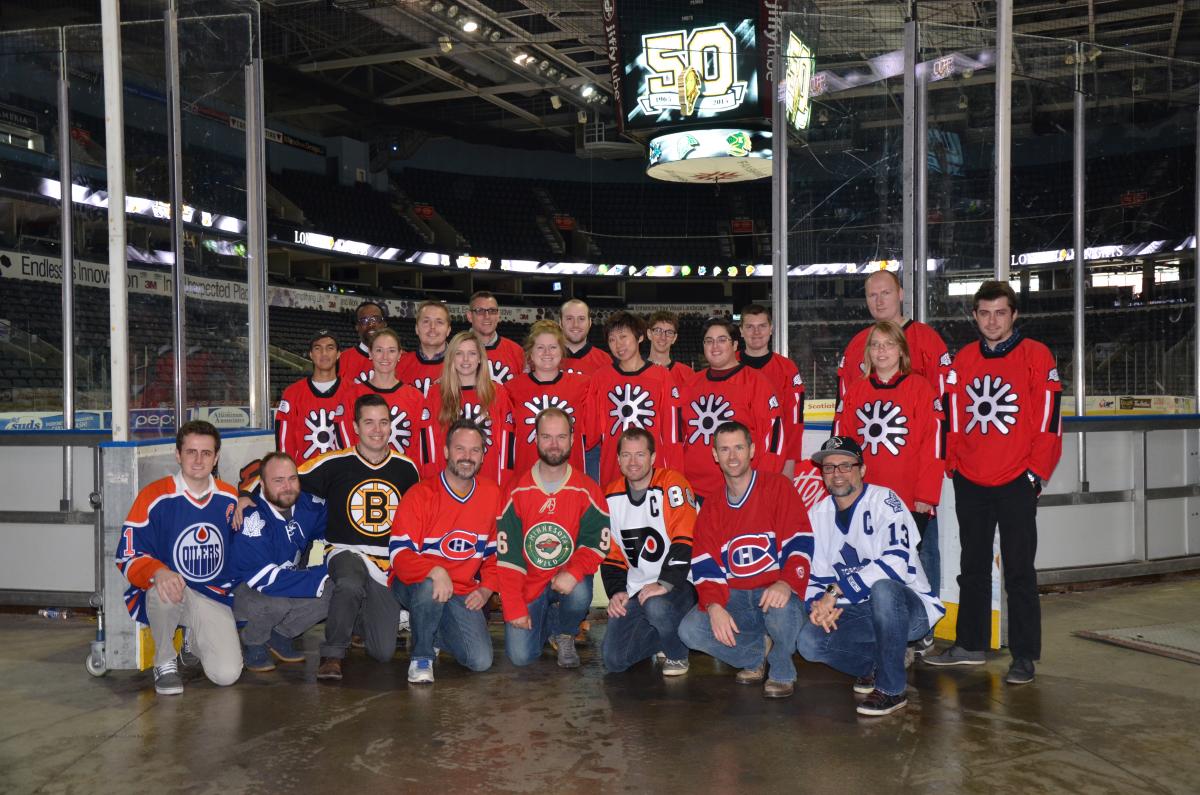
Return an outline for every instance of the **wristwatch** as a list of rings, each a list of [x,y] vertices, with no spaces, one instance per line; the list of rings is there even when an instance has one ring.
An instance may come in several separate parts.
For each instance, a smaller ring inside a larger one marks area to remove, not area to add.
[[[838,598],[842,596],[842,593],[836,584],[832,583],[827,586],[825,590],[825,594],[831,594]]]

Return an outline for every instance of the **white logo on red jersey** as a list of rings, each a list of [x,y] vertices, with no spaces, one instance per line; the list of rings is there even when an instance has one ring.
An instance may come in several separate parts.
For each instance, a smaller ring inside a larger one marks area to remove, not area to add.
[[[391,417],[391,423],[390,444],[399,452],[404,454],[410,446],[412,441],[412,422],[407,413],[393,405],[390,409]]]
[[[556,512],[556,498],[554,497],[547,498],[538,511],[539,514],[552,513]]]
[[[509,367],[506,364],[494,359],[489,361],[492,376],[492,380],[498,383],[504,383],[512,379],[514,375]]]
[[[979,426],[980,432],[986,435],[992,426],[1006,436],[1009,432],[1009,426],[1016,425],[1019,408],[1016,402],[1017,396],[1001,378],[986,374],[982,380],[977,377],[965,389],[971,401],[965,411],[973,416],[965,428],[965,433],[970,433],[974,427]]]
[[[462,408],[461,415],[464,418],[472,421],[482,430],[484,438],[484,450],[485,454],[490,448],[493,442],[493,437],[492,422],[489,415],[485,414],[480,404],[470,403],[465,403]]]
[[[314,456],[334,450],[340,450],[344,445],[337,428],[336,419],[342,414],[342,406],[331,409],[322,408],[311,410],[304,419],[307,430],[302,439],[310,444],[302,454],[302,458],[306,460]]]
[[[656,403],[649,393],[636,384],[626,383],[617,386],[607,394],[612,406],[608,413],[614,420],[608,434],[615,436],[631,427],[646,428],[653,428],[656,411]]]
[[[687,440],[687,444],[692,444],[702,437],[704,445],[710,445],[712,437],[717,427],[726,420],[733,418],[734,412],[729,402],[722,395],[710,394],[701,396],[691,403],[691,408],[695,413],[697,417],[689,419],[688,423],[693,429]]]
[[[856,410],[856,415],[863,424],[856,430],[864,442],[864,446],[869,447],[872,455],[878,455],[881,444],[891,455],[899,455],[899,448],[906,445],[906,435],[910,432],[907,426],[908,420],[901,412],[901,407],[892,402],[876,401],[865,404]]]
[[[524,402],[523,405],[531,414],[524,419],[523,423],[529,427],[527,442],[531,444],[535,441],[537,416],[543,411],[549,408],[556,408],[562,410],[574,420],[575,409],[565,400],[557,396],[542,394]]]

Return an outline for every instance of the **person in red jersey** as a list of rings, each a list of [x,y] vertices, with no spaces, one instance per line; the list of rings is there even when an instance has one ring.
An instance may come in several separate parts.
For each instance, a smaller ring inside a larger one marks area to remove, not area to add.
[[[690,365],[672,359],[672,348],[678,338],[679,324],[679,317],[676,313],[660,310],[651,314],[647,320],[647,332],[650,342],[649,361],[667,369],[671,377],[671,385],[681,391],[695,375],[695,371]]]
[[[373,366],[372,375],[366,382],[357,384],[345,404],[346,415],[352,415],[355,399],[366,394],[377,394],[385,400],[389,407],[392,427],[390,445],[399,453],[409,458],[420,468],[437,465],[430,413],[420,392],[395,378],[396,365],[402,351],[398,334],[390,328],[383,328],[373,335],[370,346]],[[356,436],[350,443],[357,443]]]
[[[482,430],[470,420],[458,419],[448,428],[444,470],[436,477],[423,479],[403,496],[393,527],[389,546],[391,562],[390,585],[394,598],[410,613],[413,639],[407,681],[432,684],[436,642],[465,667],[473,671],[488,670],[494,657],[483,608],[498,586],[496,575],[496,519],[502,507],[500,488],[489,479],[476,477],[484,460],[484,439]]]
[[[688,647],[711,655],[740,670],[736,679],[741,684],[757,684],[769,675],[764,687],[764,697],[783,698],[793,695],[796,672],[792,658],[804,619],[803,600],[808,584],[814,541],[807,514],[789,478],[753,468],[754,448],[750,430],[740,422],[722,422],[715,431],[711,454],[722,472],[722,490],[704,505],[695,526],[691,568],[699,603],[682,619],[678,635]]]
[[[684,446],[683,471],[701,501],[720,495],[723,481],[720,468],[711,455],[715,429],[725,421],[738,421],[750,429],[755,451],[755,469],[766,472],[779,472],[783,464],[783,451],[788,443],[781,417],[779,401],[762,373],[737,361],[738,340],[736,328],[730,319],[712,317],[703,327],[703,348],[709,367],[699,373],[682,393],[680,401],[680,417],[676,423],[680,439]]]
[[[370,379],[374,365],[371,360],[370,349],[370,341],[373,334],[387,326],[386,310],[382,304],[374,301],[364,301],[355,310],[355,329],[360,341],[356,347],[344,350],[339,355],[338,370],[339,375],[347,384],[366,381]]]
[[[352,423],[348,419],[347,403],[352,403],[353,385],[338,376],[337,369],[339,352],[337,341],[329,331],[322,329],[314,334],[309,345],[308,357],[313,364],[313,374],[297,381],[285,389],[275,413],[276,449],[290,455],[297,464],[327,452],[342,449],[350,444]]]
[[[946,391],[945,379],[952,361],[945,342],[933,328],[924,323],[902,317],[904,292],[898,276],[891,271],[881,270],[868,277],[865,288],[868,311],[876,322],[886,320],[896,323],[904,330],[910,353],[912,372],[925,378],[941,397]],[[838,397],[843,396],[849,385],[862,374],[867,337],[870,332],[869,326],[856,334],[847,346],[838,364]]]
[[[478,291],[469,298],[468,317],[472,330],[485,350],[492,379],[499,384],[505,384],[524,370],[524,355],[521,346],[509,339],[500,336],[497,331],[500,310],[497,299],[488,291]]]
[[[560,309],[560,323],[566,341],[564,357],[566,371],[586,375],[590,375],[612,363],[612,356],[588,342],[588,337],[592,324],[589,305],[580,299],[572,299],[565,302]]]
[[[771,310],[762,304],[752,304],[742,309],[740,329],[745,349],[739,352],[739,360],[744,364],[760,371],[770,384],[779,403],[785,436],[788,441],[784,453],[783,474],[792,478],[803,461],[802,449],[804,418],[804,384],[797,365],[790,359],[770,350],[773,328]]]
[[[529,371],[521,374],[505,385],[513,407],[515,473],[523,472],[538,460],[535,425],[537,416],[546,408],[559,407],[572,418],[573,433],[571,463],[577,469],[584,470],[584,439],[590,419],[587,403],[589,390],[588,379],[581,374],[561,371],[567,341],[561,328],[552,320],[539,320],[532,325],[524,346]]]
[[[483,347],[472,331],[456,334],[448,344],[441,379],[431,387],[426,403],[432,418],[435,450],[445,447],[446,432],[456,419],[463,418],[476,422],[485,433],[485,455],[481,475],[503,485],[513,471],[513,412],[507,388],[489,378],[489,362]],[[426,477],[435,474],[438,469],[426,467]]]
[[[622,432],[632,427],[642,427],[654,436],[662,467],[672,466],[678,457],[675,433],[672,425],[675,397],[666,370],[643,360],[639,348],[644,339],[645,323],[639,316],[622,310],[610,316],[606,324],[606,338],[615,363],[592,374],[590,400],[593,417],[592,426],[601,445],[600,482],[610,482],[620,476],[617,458],[617,440]]]
[[[573,634],[590,609],[594,574],[609,550],[610,536],[605,499],[597,484],[569,464],[572,433],[570,418],[561,409],[551,408],[540,413],[537,423],[539,462],[514,480],[497,528],[498,577],[506,627],[505,636],[506,653],[513,665],[527,666],[539,658],[548,639],[556,643],[559,667],[573,668],[581,665]]]
[[[415,325],[419,344],[417,349],[403,353],[397,365],[396,375],[399,380],[419,390],[423,397],[427,397],[431,385],[441,376],[446,348],[451,326],[450,312],[441,301],[425,301],[417,306]]]
[[[1041,649],[1041,622],[1035,563],[1037,540],[1036,511],[1042,484],[1051,477],[1061,455],[1060,381],[1053,355],[1045,345],[1024,336],[1014,325],[1018,315],[1015,293],[1006,282],[985,281],[974,296],[974,315],[982,340],[959,351],[948,376],[950,432],[947,441],[947,469],[953,476],[961,546],[956,644],[936,657],[925,656],[923,661],[935,665],[983,665],[991,631],[990,611],[993,540],[999,527],[1004,581],[1008,596],[1009,636],[1012,662],[1005,680],[1013,685],[1031,682]]]

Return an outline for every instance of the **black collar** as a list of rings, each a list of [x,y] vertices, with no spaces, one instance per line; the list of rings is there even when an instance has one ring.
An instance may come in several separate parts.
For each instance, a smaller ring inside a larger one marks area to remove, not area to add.
[[[721,375],[715,375],[712,367],[705,368],[705,376],[710,381],[718,382],[727,380],[737,374],[745,365],[739,362],[734,367],[727,370],[720,371]]]
[[[907,378],[909,374],[898,373],[891,382],[883,382],[877,379],[874,375],[870,376],[870,380],[873,386],[878,389],[895,389]]]
[[[989,347],[985,340],[981,339],[980,344],[981,355],[986,359],[1001,358],[1016,348],[1023,339],[1023,336],[1018,329],[1014,328],[1011,336],[1006,340],[998,345],[994,348]]]
[[[310,375],[306,380],[311,393],[316,397],[321,398],[328,398],[334,396],[340,387],[341,381],[341,377],[335,377],[331,386],[327,391],[322,391],[317,388],[315,384],[314,378]]]
[[[773,353],[769,350],[764,356],[753,356],[745,352],[741,353],[740,361],[745,364],[755,369],[762,369],[773,359]]]

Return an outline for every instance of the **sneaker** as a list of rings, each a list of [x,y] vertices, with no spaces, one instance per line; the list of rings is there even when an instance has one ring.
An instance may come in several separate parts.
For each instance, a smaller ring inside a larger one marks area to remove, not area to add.
[[[1014,658],[1006,676],[1006,682],[1013,685],[1026,684],[1033,682],[1035,675],[1035,667],[1032,660],[1020,658]]]
[[[431,684],[434,682],[434,675],[433,668],[434,662],[432,658],[424,657],[411,659],[408,671],[408,682],[412,683]]]
[[[680,676],[686,674],[689,669],[689,661],[686,659],[677,660],[665,659],[662,666],[662,674],[667,677]]]
[[[924,663],[936,666],[983,665],[986,661],[986,654],[982,651],[969,651],[955,644],[938,655],[925,655],[922,659]]]
[[[351,648],[360,649],[365,649],[365,644],[364,640],[362,636],[357,634],[352,634],[350,644]]]
[[[786,698],[792,696],[794,692],[794,682],[784,682],[768,679],[764,686],[763,695],[767,698]]]
[[[267,672],[275,670],[276,665],[268,651],[266,645],[248,645],[244,647],[243,654],[244,667],[248,670],[254,672]]]
[[[868,675],[856,678],[853,684],[853,691],[858,694],[863,695],[868,695],[875,690],[875,675],[873,673]]]
[[[934,647],[934,641],[933,634],[931,633],[912,644],[917,657],[923,657],[933,651]]]
[[[766,663],[765,660],[758,665],[752,668],[743,669],[738,672],[735,679],[738,684],[756,684],[764,680],[766,673]]]
[[[154,682],[156,693],[163,695],[178,695],[183,693],[183,682],[178,670],[178,663],[175,658],[163,665],[155,667],[153,671]]]
[[[343,677],[343,661],[341,658],[329,657],[321,657],[319,667],[316,676],[317,680],[331,680],[340,681]]]
[[[267,644],[267,649],[279,661],[285,663],[301,663],[305,661],[305,655],[294,647],[293,638],[288,638],[273,630]]]
[[[578,653],[575,647],[575,637],[569,634],[563,634],[556,637],[557,661],[559,666],[565,668],[577,668],[582,664]]]
[[[876,688],[864,700],[857,705],[856,710],[859,714],[870,716],[885,716],[906,707],[908,702],[905,694],[893,695],[886,694]]]
[[[193,668],[201,665],[201,658],[195,653],[192,635],[192,631],[188,628],[184,628],[183,640],[178,657],[182,666],[186,668]]]

